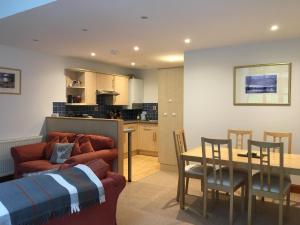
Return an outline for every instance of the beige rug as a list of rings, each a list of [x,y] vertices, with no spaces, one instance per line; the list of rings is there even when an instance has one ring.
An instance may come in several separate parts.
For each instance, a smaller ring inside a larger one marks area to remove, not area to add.
[[[119,198],[117,216],[118,225],[186,225],[190,224],[209,225],[223,225],[228,224],[229,201],[228,196],[221,195],[220,200],[215,204],[209,199],[209,215],[207,219],[202,218],[202,201],[200,189],[200,181],[196,180],[191,180],[190,185],[189,194],[186,198],[186,210],[179,210],[179,204],[175,201],[177,180],[177,173],[160,171],[137,182],[129,183]],[[257,201],[253,225],[277,225],[278,208],[276,203],[270,202],[265,202]],[[285,225],[296,225],[300,224],[300,197],[296,195],[292,195],[292,206],[287,218],[285,220]],[[238,196],[235,199],[235,212],[234,216],[236,225],[247,225],[247,212],[241,213],[240,200]]]

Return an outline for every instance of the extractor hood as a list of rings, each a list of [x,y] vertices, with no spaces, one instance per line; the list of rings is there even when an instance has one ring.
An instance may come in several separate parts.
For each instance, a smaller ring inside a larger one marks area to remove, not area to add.
[[[119,93],[115,91],[109,90],[97,90],[97,95],[108,95],[115,96],[119,95]]]

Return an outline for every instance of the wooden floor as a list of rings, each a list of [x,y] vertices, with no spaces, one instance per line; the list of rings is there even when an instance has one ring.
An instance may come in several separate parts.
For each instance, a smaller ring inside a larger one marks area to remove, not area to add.
[[[132,181],[137,181],[143,178],[153,174],[159,171],[160,169],[160,165],[158,159],[158,157],[147,156],[141,155],[136,155],[132,157]],[[127,180],[128,168],[128,160],[126,159],[124,159],[124,174]]]

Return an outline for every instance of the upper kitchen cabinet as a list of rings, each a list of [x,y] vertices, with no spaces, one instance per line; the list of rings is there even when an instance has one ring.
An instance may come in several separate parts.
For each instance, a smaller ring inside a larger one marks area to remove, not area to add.
[[[96,74],[92,72],[82,70],[78,69],[67,69],[65,70],[66,82],[66,92],[67,104],[70,105],[96,105]]]
[[[96,86],[98,87],[96,87],[98,91],[104,90],[107,91],[113,91],[114,89],[114,76],[112,75],[106,74],[102,74],[98,73],[96,76]]]
[[[129,88],[128,90],[129,84],[129,77],[125,76],[114,76],[114,91],[118,92],[120,94],[118,95],[113,97],[113,105],[128,105],[128,94]]]

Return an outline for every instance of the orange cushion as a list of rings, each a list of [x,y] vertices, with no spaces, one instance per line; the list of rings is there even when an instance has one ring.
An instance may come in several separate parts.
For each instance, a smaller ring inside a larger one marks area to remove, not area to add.
[[[90,167],[93,172],[95,173],[98,178],[102,179],[106,177],[107,176],[107,172],[110,170],[110,166],[102,159],[96,159],[87,163],[85,164]]]
[[[94,152],[94,150],[92,146],[90,141],[86,141],[88,142],[83,143],[80,145],[80,149],[81,153],[87,153]]]
[[[59,137],[57,137],[53,138],[50,142],[48,142],[44,149],[44,157],[48,160],[50,160],[53,150],[54,152],[54,147],[56,143],[59,143]]]
[[[63,137],[60,141],[60,143],[69,143],[68,140],[68,138],[67,137]]]
[[[82,153],[80,149],[79,143],[77,142],[75,142],[71,153],[71,156],[74,156],[82,154]]]

